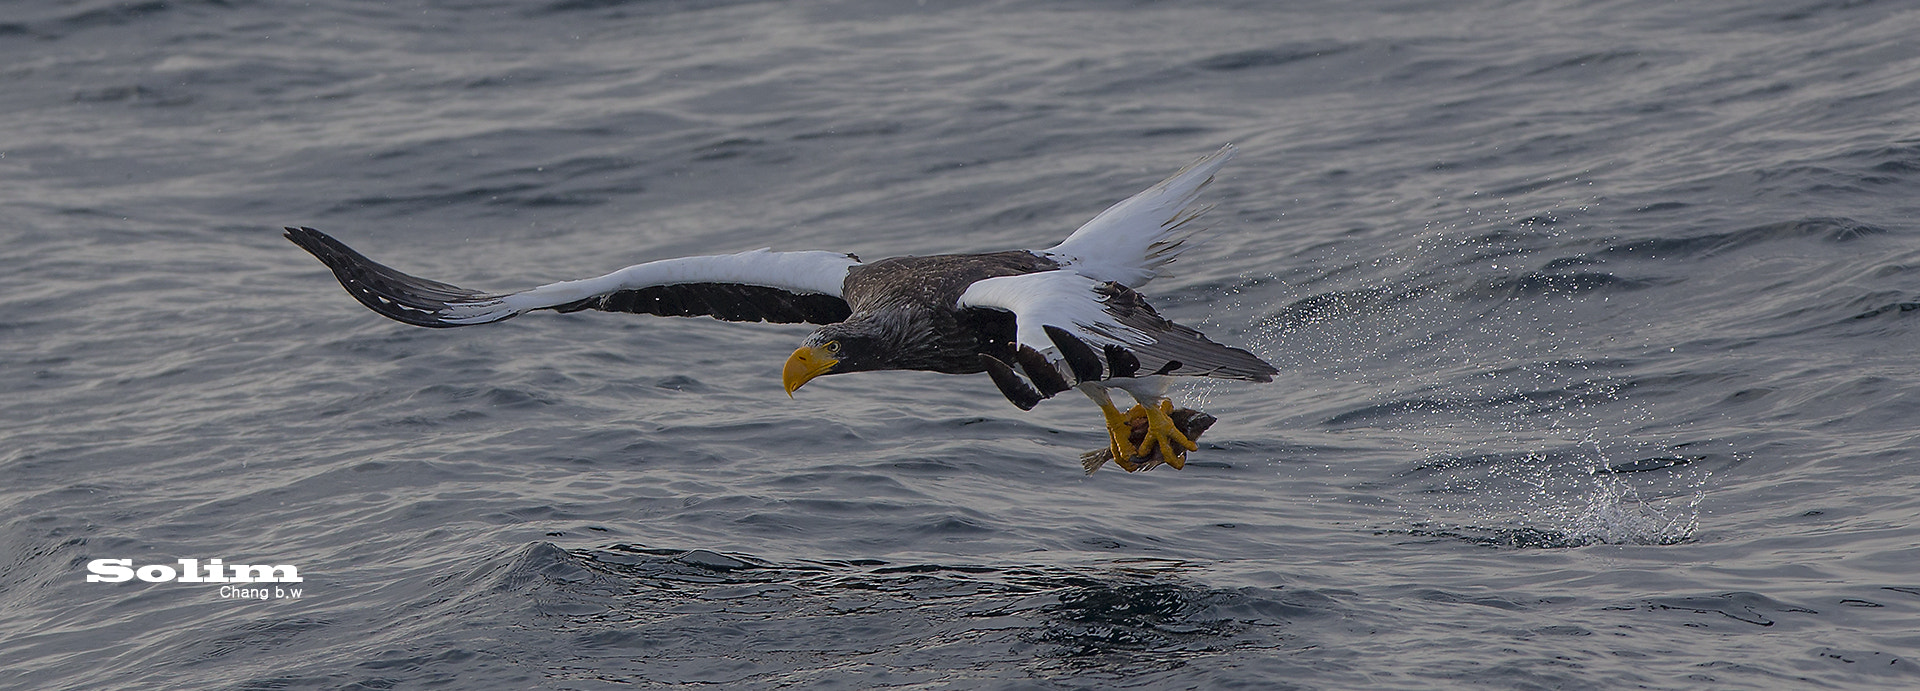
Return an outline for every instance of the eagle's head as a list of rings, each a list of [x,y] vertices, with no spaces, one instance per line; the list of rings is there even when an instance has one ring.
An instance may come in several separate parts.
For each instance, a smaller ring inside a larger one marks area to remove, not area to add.
[[[924,348],[921,342],[927,338],[915,338],[912,334],[924,331],[913,319],[881,318],[858,318],[821,327],[806,338],[787,360],[783,372],[783,383],[789,395],[809,381],[819,376],[854,372],[913,368],[904,362]]]
[[[809,381],[823,375],[886,369],[887,351],[880,338],[848,327],[845,323],[827,325],[811,334],[788,359],[783,369],[783,384],[789,395]]]

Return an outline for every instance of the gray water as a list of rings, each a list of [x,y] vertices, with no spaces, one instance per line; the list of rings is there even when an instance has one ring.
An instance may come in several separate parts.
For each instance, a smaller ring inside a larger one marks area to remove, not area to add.
[[[17,0],[0,12],[0,685],[12,688],[1202,688],[1888,688],[1920,686],[1920,366],[1920,9],[1894,2],[1049,3],[351,2]],[[1095,213],[1228,141],[1243,151],[1208,191],[1210,240],[1145,290],[1162,312],[1261,355],[1283,370],[1271,384],[1193,382],[1175,394],[1219,418],[1185,470],[1082,475],[1076,455],[1104,443],[1097,410],[1065,396],[1022,414],[984,378],[884,372],[823,379],[786,398],[779,366],[809,328],[597,313],[538,314],[487,327],[430,331],[386,321],[357,305],[279,227],[313,225],[402,270],[483,290],[512,290],[664,257],[774,247],[886,256],[1049,246]],[[300,597],[231,598],[209,583],[86,583],[90,560],[295,565]]]

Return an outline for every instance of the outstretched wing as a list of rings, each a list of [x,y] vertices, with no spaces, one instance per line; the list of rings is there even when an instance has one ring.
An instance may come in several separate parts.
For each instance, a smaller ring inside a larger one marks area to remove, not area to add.
[[[286,228],[286,237],[325,263],[351,295],[377,313],[408,324],[430,327],[450,327],[497,322],[531,310],[548,309],[565,312],[590,309],[671,316],[710,316],[724,320],[827,324],[844,320],[850,311],[840,292],[848,268],[860,262],[849,255],[826,252],[773,252],[764,249],[728,255],[685,257],[635,265],[595,278],[554,283],[515,293],[487,294],[412,276],[372,261],[335,239],[311,228]]]
[[[1161,274],[1161,268],[1191,246],[1185,242],[1205,228],[1190,223],[1211,206],[1192,207],[1201,192],[1212,180],[1212,176],[1233,157],[1237,149],[1229,143],[1150,188],[1108,208],[1045,253],[1068,270],[1092,278],[1137,288]]]
[[[1016,321],[1012,363],[984,354],[983,363],[1007,397],[1024,409],[1077,383],[1162,375],[1211,377],[1266,382],[1278,370],[1249,352],[1215,343],[1198,331],[1162,318],[1138,293],[1125,286],[1062,270],[986,279],[973,283],[957,302],[960,307],[1012,312]],[[1025,376],[1025,384],[1014,375],[1016,365]]]

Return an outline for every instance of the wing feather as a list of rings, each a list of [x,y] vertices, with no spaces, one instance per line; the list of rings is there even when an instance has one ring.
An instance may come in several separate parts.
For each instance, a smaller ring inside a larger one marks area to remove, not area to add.
[[[1266,382],[1278,370],[1251,353],[1214,342],[1200,332],[1161,317],[1138,293],[1123,285],[1062,270],[985,279],[971,284],[957,302],[961,308],[1004,310],[1015,314],[1015,345],[1020,353],[1035,352],[1063,376],[1077,383],[1158,375],[1199,376]]]
[[[326,234],[310,228],[286,228],[286,236],[326,264],[354,298],[380,314],[408,324],[431,327],[454,327],[501,321],[532,310],[546,309],[567,312],[589,309],[673,316],[709,316],[730,321],[833,323],[845,319],[850,310],[840,293],[847,270],[860,262],[848,255],[829,252],[774,252],[764,249],[734,254],[667,259],[631,266],[599,277],[554,283],[515,293],[489,294],[415,277],[376,263]]]
[[[1090,220],[1045,254],[1071,271],[1102,281],[1116,282],[1129,287],[1138,287],[1162,274],[1161,268],[1193,246],[1187,241],[1204,228],[1191,223],[1211,206],[1192,206],[1217,171],[1233,157],[1237,149],[1230,143],[1213,153],[1198,160],[1150,188],[1116,204]]]

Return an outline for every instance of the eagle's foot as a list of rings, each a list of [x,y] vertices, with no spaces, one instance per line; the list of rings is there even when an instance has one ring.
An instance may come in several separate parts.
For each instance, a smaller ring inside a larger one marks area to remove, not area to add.
[[[1086,472],[1091,473],[1110,460],[1127,472],[1149,470],[1165,463],[1178,468],[1184,466],[1184,446],[1179,446],[1176,438],[1170,435],[1161,437],[1171,443],[1165,448],[1182,450],[1174,454],[1164,451],[1158,439],[1149,442],[1149,432],[1152,426],[1151,416],[1145,407],[1136,406],[1124,414],[1115,411],[1111,418],[1118,418],[1126,424],[1126,446],[1131,453],[1119,456],[1114,453],[1115,444],[1082,454],[1081,461]],[[1187,409],[1176,409],[1167,415],[1176,434],[1190,442],[1199,438],[1216,420],[1203,412]],[[1117,437],[1116,430],[1109,425],[1110,435]],[[1166,462],[1167,458],[1175,459],[1172,463]]]
[[[1162,398],[1156,407],[1136,406],[1137,410],[1146,418],[1147,428],[1144,438],[1135,451],[1137,455],[1146,456],[1140,451],[1157,449],[1160,453],[1160,460],[1177,469],[1184,468],[1185,452],[1197,450],[1197,445],[1176,426],[1171,416],[1174,411],[1172,401]]]

